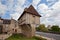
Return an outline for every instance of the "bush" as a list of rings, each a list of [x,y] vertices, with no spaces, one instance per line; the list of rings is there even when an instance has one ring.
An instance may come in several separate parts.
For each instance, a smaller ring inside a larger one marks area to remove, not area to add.
[[[60,33],[60,29],[59,27],[59,31]]]
[[[52,31],[55,32],[59,32],[60,28],[59,30],[59,26],[55,25],[54,24],[51,28]]]
[[[40,31],[40,28],[38,27],[35,28],[37,29],[35,30]]]
[[[49,31],[45,26],[44,24],[40,24],[38,28],[37,26],[36,29],[38,31],[48,32]]]

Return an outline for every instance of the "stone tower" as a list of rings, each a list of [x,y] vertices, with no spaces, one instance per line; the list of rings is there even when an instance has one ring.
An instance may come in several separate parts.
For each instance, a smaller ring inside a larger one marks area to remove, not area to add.
[[[18,21],[20,29],[21,27],[22,34],[26,36],[27,37],[31,37],[35,36],[35,30],[36,32],[35,27],[40,24],[40,19],[41,15],[39,15],[39,14],[34,8],[31,4],[29,8],[25,8],[23,12],[19,18]]]

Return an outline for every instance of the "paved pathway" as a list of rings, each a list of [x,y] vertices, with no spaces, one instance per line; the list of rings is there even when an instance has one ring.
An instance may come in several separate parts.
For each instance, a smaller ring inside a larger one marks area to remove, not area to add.
[[[49,40],[54,40],[56,39],[46,37],[36,34],[35,36],[41,37],[46,39]]]
[[[60,35],[56,34],[48,33],[40,32],[36,32],[37,35],[38,33],[38,35],[50,38],[52,38],[56,40],[60,40]]]

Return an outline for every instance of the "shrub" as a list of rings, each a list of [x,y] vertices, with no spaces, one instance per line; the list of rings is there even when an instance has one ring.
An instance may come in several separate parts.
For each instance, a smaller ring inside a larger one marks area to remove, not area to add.
[[[54,24],[51,28],[51,30],[55,32],[59,32],[59,26],[55,25]]]
[[[44,24],[40,24],[38,28],[37,26],[36,29],[38,31],[48,32],[49,31],[45,26]]]

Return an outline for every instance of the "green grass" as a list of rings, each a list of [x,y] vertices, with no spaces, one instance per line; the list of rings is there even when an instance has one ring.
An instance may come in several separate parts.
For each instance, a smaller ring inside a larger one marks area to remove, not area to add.
[[[16,35],[13,35],[5,40],[41,40],[41,37],[40,39],[37,37],[27,38],[19,34],[14,34]],[[44,40],[43,38],[42,40]]]

